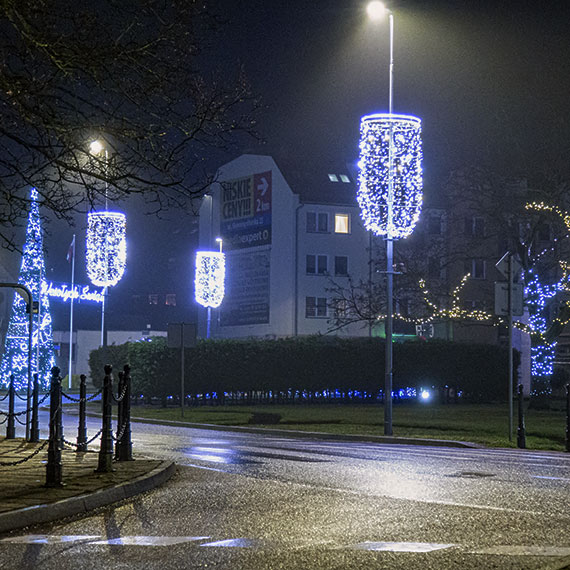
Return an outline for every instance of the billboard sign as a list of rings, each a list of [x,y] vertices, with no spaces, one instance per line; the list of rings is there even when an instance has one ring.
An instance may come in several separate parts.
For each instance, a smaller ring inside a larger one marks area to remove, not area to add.
[[[231,180],[221,183],[221,216],[220,231],[226,249],[231,250],[240,249],[271,244],[272,177],[272,171],[267,171],[249,176]]]

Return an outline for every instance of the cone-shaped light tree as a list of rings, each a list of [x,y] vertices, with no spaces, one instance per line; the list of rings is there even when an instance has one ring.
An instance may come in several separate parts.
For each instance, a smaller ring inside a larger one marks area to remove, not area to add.
[[[19,283],[26,286],[31,292],[34,300],[39,302],[39,310],[33,320],[32,345],[32,373],[38,373],[40,386],[45,387],[49,385],[51,367],[55,366],[55,361],[52,334],[52,322],[47,293],[42,285],[45,281],[45,269],[42,234],[37,191],[34,187],[30,195],[30,208],[26,233],[26,237],[19,278]],[[15,294],[0,370],[0,385],[8,386],[10,375],[14,375],[16,389],[22,389],[27,386],[28,376],[28,342],[29,320],[24,299],[19,294]]]

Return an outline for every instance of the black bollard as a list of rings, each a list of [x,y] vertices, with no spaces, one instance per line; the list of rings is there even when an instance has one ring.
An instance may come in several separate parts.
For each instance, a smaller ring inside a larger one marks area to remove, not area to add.
[[[86,376],[82,373],[80,376],[80,390],[79,413],[79,419],[77,441],[77,452],[87,452],[87,442],[86,419]]]
[[[132,452],[131,429],[130,415],[131,395],[131,387],[130,366],[125,364],[122,378],[123,384],[121,387],[121,394],[124,389],[124,395],[120,404],[122,404],[119,425],[119,429],[123,428],[121,436],[117,444],[117,452],[116,456],[119,461],[133,461]]]
[[[62,399],[60,369],[57,367],[53,367],[51,373],[50,402],[49,439],[48,450],[48,459],[46,467],[46,487],[62,487],[62,466],[61,455],[63,431],[62,426],[62,412],[61,405]]]
[[[124,397],[118,401],[117,422],[117,428],[120,434],[121,427],[123,426],[124,404]],[[123,394],[124,386],[124,374],[122,371],[118,373],[119,382],[118,380],[118,392],[119,396]],[[115,452],[114,459],[118,461],[120,452],[119,453],[121,437],[115,440]]]
[[[15,399],[14,378],[14,374],[10,375],[9,394],[9,403],[7,425],[6,435],[6,439],[15,439],[15,418],[14,413]]]
[[[570,451],[570,384],[566,384],[566,451]]]
[[[38,375],[37,373],[33,375],[32,409],[30,432],[30,437],[29,441],[34,443],[39,442],[39,412],[38,408],[39,392],[39,386]]]
[[[526,438],[524,418],[524,412],[523,405],[524,401],[523,394],[523,388],[522,384],[518,384],[518,419],[517,442],[517,447],[522,449],[526,449]]]
[[[105,365],[105,375],[103,384],[102,403],[102,430],[97,472],[112,472],[113,449],[112,432],[112,375],[112,365]]]

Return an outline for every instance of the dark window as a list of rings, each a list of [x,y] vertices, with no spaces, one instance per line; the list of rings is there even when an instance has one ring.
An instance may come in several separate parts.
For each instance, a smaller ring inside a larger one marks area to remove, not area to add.
[[[323,275],[327,273],[328,269],[328,263],[327,256],[325,255],[318,255],[317,266],[317,271],[319,275]]]
[[[314,255],[307,255],[306,258],[306,273],[309,274],[315,274],[316,272],[316,256]]]
[[[310,297],[306,297],[306,318],[327,317],[327,303],[326,298]]]
[[[335,275],[344,275],[344,276],[348,274],[348,256],[335,256]]]
[[[465,217],[465,235],[473,237],[484,237],[485,233],[485,221],[483,217],[475,216],[470,217]]]
[[[318,232],[324,233],[328,232],[328,214],[326,213],[319,213],[318,216]]]
[[[316,213],[314,212],[308,212],[306,216],[306,231],[309,232],[316,232],[317,230],[316,217]]]
[[[486,279],[486,264],[485,260],[479,259],[472,259],[465,262],[465,269],[466,273],[470,273],[471,279]]]

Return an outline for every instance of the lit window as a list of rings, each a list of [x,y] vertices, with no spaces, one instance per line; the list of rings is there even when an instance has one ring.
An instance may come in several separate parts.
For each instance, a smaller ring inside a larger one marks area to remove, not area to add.
[[[335,214],[335,233],[349,234],[349,221],[350,219],[348,214]]]
[[[165,299],[165,304],[171,306],[176,306],[176,294],[166,294]]]
[[[341,174],[340,176],[340,180],[344,183],[350,183],[350,180],[348,176],[344,174]]]
[[[336,174],[333,174],[329,173],[328,176],[330,181],[333,182],[338,182],[338,178]]]
[[[335,256],[335,275],[346,276],[348,273],[348,256]]]
[[[149,294],[148,297],[148,303],[152,305],[158,305],[158,294]]]
[[[327,317],[327,302],[326,298],[315,297],[311,297],[307,296],[306,299],[306,317],[310,318]]]

